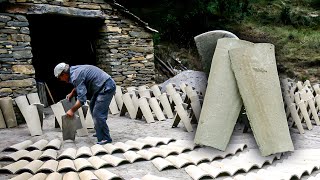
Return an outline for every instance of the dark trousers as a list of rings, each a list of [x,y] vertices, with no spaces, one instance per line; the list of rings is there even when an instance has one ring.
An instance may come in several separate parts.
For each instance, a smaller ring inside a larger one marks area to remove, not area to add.
[[[109,128],[106,121],[108,117],[108,114],[109,106],[114,94],[115,94],[116,88],[114,82],[112,87],[110,87],[110,83],[105,83],[107,87],[103,87],[102,89],[97,95],[93,96],[90,102],[90,109],[93,119],[96,132],[96,134],[98,141],[106,140],[111,142],[112,140],[111,136],[110,135]],[[112,81],[114,80],[110,79],[108,79]]]

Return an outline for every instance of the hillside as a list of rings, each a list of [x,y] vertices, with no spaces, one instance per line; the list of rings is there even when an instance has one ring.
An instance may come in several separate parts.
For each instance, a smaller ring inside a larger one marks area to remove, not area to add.
[[[318,81],[320,74],[318,68],[320,65],[320,0],[274,0],[270,1],[262,0],[228,0],[224,1],[220,0],[190,0],[186,1],[178,0],[174,1],[162,0],[155,0],[151,2],[144,0],[138,0],[134,2],[127,0],[119,0],[117,1],[144,20],[151,26],[160,31],[154,37],[156,48],[156,53],[162,60],[171,62],[172,56],[177,56],[181,63],[190,69],[197,70],[202,70],[198,55],[194,44],[193,37],[207,31],[221,29],[232,32],[242,39],[254,42],[267,42],[275,45],[278,68],[281,75],[303,80],[308,78],[312,81]],[[184,56],[179,58],[179,54]]]

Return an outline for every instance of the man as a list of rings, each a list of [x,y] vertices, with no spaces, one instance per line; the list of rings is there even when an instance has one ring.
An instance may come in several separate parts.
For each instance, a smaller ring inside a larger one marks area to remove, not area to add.
[[[112,139],[110,135],[108,126],[106,122],[107,119],[109,106],[113,96],[115,94],[116,86],[114,80],[107,73],[95,66],[89,65],[84,65],[70,66],[65,63],[59,63],[54,69],[54,74],[59,80],[64,82],[73,84],[74,88],[67,96],[68,101],[77,93],[77,100],[75,104],[66,114],[71,117],[72,117],[77,110],[86,102],[87,98],[91,96],[90,105],[90,111],[92,115],[96,132],[96,136],[98,140],[97,144],[102,144],[111,143]]]

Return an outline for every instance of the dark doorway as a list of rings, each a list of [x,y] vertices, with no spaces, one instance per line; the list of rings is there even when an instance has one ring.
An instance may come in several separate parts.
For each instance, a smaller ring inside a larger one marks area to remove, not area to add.
[[[53,70],[58,63],[63,62],[73,65],[87,64],[96,65],[96,60],[95,43],[98,37],[98,29],[103,25],[103,20],[96,18],[87,18],[73,17],[58,15],[30,15],[28,16],[31,40],[31,44],[33,56],[32,63],[35,69],[36,74],[35,74],[37,82],[45,82],[48,86],[55,102],[56,102],[66,97],[66,96],[71,90],[73,88],[71,84],[66,84],[62,82],[58,81],[58,79],[54,77]],[[48,95],[49,105],[51,100]]]

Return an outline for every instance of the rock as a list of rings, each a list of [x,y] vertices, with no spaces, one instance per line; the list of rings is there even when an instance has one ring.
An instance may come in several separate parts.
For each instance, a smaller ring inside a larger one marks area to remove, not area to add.
[[[14,51],[13,53],[13,57],[17,59],[25,59],[32,58],[33,56],[31,50],[27,50],[25,51]]]
[[[27,87],[34,86],[36,84],[35,79],[31,78],[27,79],[19,80],[15,80],[1,81],[0,83],[0,87]]]
[[[152,34],[150,33],[144,32],[138,31],[140,32],[134,31],[130,31],[129,33],[132,37],[143,38],[152,38]]]
[[[26,74],[28,75],[35,74],[35,71],[33,66],[31,65],[16,65],[12,66],[12,69],[14,73]]]
[[[199,55],[201,56],[202,64],[203,64],[204,70],[207,74],[208,75],[210,70],[212,58],[217,44],[217,40],[221,38],[234,38],[239,39],[237,36],[230,32],[221,30],[214,30],[216,31],[211,31],[198,35],[195,37],[194,38],[198,51]]]

